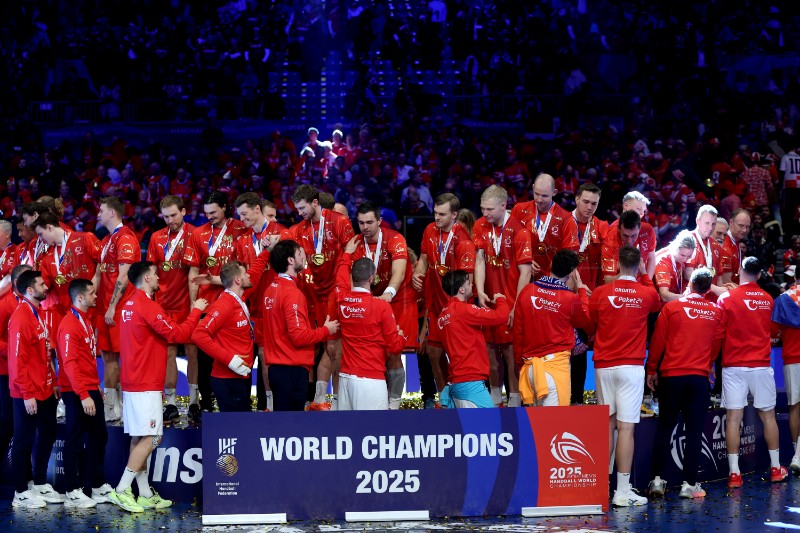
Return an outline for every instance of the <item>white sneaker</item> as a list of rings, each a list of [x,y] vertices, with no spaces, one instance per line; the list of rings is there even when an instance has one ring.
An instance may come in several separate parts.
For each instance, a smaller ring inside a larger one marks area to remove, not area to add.
[[[66,499],[64,502],[64,506],[68,508],[91,508],[96,506],[97,502],[85,495],[82,489],[77,489],[66,493]]]
[[[31,490],[27,490],[21,493],[17,492],[16,491],[11,505],[16,508],[26,508],[30,509],[37,508],[42,508],[46,507],[46,502],[43,500]]]
[[[58,504],[63,503],[66,499],[65,495],[58,493],[48,482],[43,485],[34,485],[33,492],[35,494],[41,499],[47,503],[51,503]]]
[[[648,490],[649,494],[653,497],[663,497],[666,490],[666,481],[661,479],[660,477],[657,477],[649,483]]]
[[[97,503],[111,503],[111,501],[107,496],[114,490],[107,482],[100,487],[92,489],[92,493],[91,498]]]
[[[700,483],[696,483],[695,485],[689,485],[685,480],[682,484],[680,492],[678,497],[687,499],[702,498],[706,496],[706,492],[701,487]]]
[[[615,490],[614,496],[612,500],[612,505],[616,507],[641,506],[647,504],[648,501],[646,497],[641,496],[635,493],[633,489],[626,491]]]
[[[66,415],[65,410],[65,405],[63,401],[63,399],[60,399],[57,405],[57,411],[56,413],[57,419],[65,418]]]
[[[794,457],[793,455],[790,465],[790,470],[796,475],[800,475],[800,458],[799,458],[795,455]]]

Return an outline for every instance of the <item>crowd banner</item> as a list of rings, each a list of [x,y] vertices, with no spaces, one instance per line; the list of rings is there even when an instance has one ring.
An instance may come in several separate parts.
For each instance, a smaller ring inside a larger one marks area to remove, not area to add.
[[[576,406],[572,407],[290,413],[228,413],[203,416],[203,523],[207,525],[270,523],[292,520],[392,520],[452,516],[575,514],[604,513],[608,505],[608,408],[604,406]]]

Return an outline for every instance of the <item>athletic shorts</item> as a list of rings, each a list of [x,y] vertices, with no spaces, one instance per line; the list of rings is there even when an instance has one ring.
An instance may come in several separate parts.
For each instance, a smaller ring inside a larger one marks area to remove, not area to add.
[[[609,405],[609,415],[616,415],[618,421],[629,423],[639,423],[640,417],[641,403],[644,391],[645,371],[643,366],[635,365],[623,365],[612,367],[595,369],[598,403],[602,405]]]
[[[748,404],[748,391],[753,397],[753,405],[756,409],[767,411],[774,408],[776,404],[776,387],[773,368],[769,367],[750,368],[746,367],[724,367],[722,371],[722,407],[728,409],[742,409]]]
[[[124,432],[131,436],[148,436],[163,435],[162,391],[129,392],[123,391],[123,412]]]
[[[190,311],[165,311],[168,317],[176,323],[181,324],[187,320]]]
[[[388,388],[385,380],[381,380],[369,378],[364,378],[340,372],[339,379],[338,402],[338,410],[388,410]]]
[[[443,348],[442,339],[442,333],[438,325],[439,314],[429,310],[428,313],[428,321],[427,344],[432,347]]]
[[[260,345],[263,343],[264,335],[264,322],[263,317],[250,317],[254,325],[254,334],[255,338],[254,342]]]
[[[487,343],[493,345],[507,345],[513,343],[513,337],[511,329],[506,323],[498,326],[491,326],[483,328],[484,337]]]
[[[415,350],[419,345],[419,329],[417,303],[413,301],[409,302],[392,302],[391,307],[395,317],[396,322],[407,338],[406,344],[404,348],[410,350]]]
[[[335,320],[338,316],[337,303],[335,299],[321,299],[318,295],[316,301],[313,305],[309,302],[309,321],[318,328],[324,326],[326,317],[330,317],[330,319]],[[341,339],[341,332],[337,331],[334,335],[328,337],[328,340],[337,340]]]
[[[115,325],[110,325],[106,324],[103,313],[98,312],[96,317],[97,337],[97,348],[101,351],[115,352],[120,353],[120,333],[121,315],[120,310],[117,310],[114,317]]]
[[[787,395],[788,405],[794,405],[800,403],[800,363],[796,364],[784,364],[783,368],[785,389]]]

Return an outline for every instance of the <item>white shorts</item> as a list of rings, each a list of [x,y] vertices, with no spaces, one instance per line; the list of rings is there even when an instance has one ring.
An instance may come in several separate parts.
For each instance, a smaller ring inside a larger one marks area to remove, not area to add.
[[[800,403],[800,364],[785,364],[783,368],[785,390],[787,395],[788,405],[794,405]]]
[[[553,378],[549,373],[545,372],[545,376],[548,388],[548,395],[540,400],[535,401],[537,406],[559,406],[559,402],[558,391]],[[529,377],[532,381],[532,368]]]
[[[124,432],[132,436],[146,436],[163,435],[162,391],[129,392],[123,391],[123,410]]]
[[[338,410],[388,410],[388,388],[385,380],[358,377],[344,373],[340,373],[339,378],[338,405]]]
[[[748,391],[753,397],[753,406],[757,409],[764,411],[772,410],[776,404],[776,388],[773,369],[769,367],[750,368],[746,367],[724,367],[722,371],[722,407],[728,409],[743,409],[748,403]]]
[[[638,423],[640,419],[641,405],[644,391],[645,371],[643,366],[633,365],[622,365],[614,367],[595,369],[598,404],[609,406],[609,415],[616,415],[617,421],[629,423]]]

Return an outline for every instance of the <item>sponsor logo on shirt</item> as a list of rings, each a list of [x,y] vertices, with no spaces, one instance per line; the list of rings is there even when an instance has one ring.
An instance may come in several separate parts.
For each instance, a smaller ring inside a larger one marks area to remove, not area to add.
[[[121,313],[122,321],[125,322],[131,321],[133,316],[133,311],[129,310],[123,310]]]
[[[609,301],[613,307],[619,309],[623,307],[639,308],[643,302],[643,299],[639,298],[635,298],[622,296],[608,296]]]
[[[345,305],[341,305],[340,310],[343,317],[347,319],[356,318],[364,318],[365,312],[366,314],[366,309],[362,307],[358,307]]]
[[[755,311],[764,309],[769,310],[770,308],[770,300],[759,300],[755,299],[753,300],[743,300],[748,310]]]
[[[710,320],[714,320],[716,315],[713,311],[704,309],[700,309],[692,307],[684,307],[683,309],[687,316],[689,318],[693,320],[699,318]]]
[[[531,301],[534,308],[538,310],[546,310],[552,312],[558,312],[561,306],[561,303],[548,300],[540,297],[536,297],[532,296]]]

